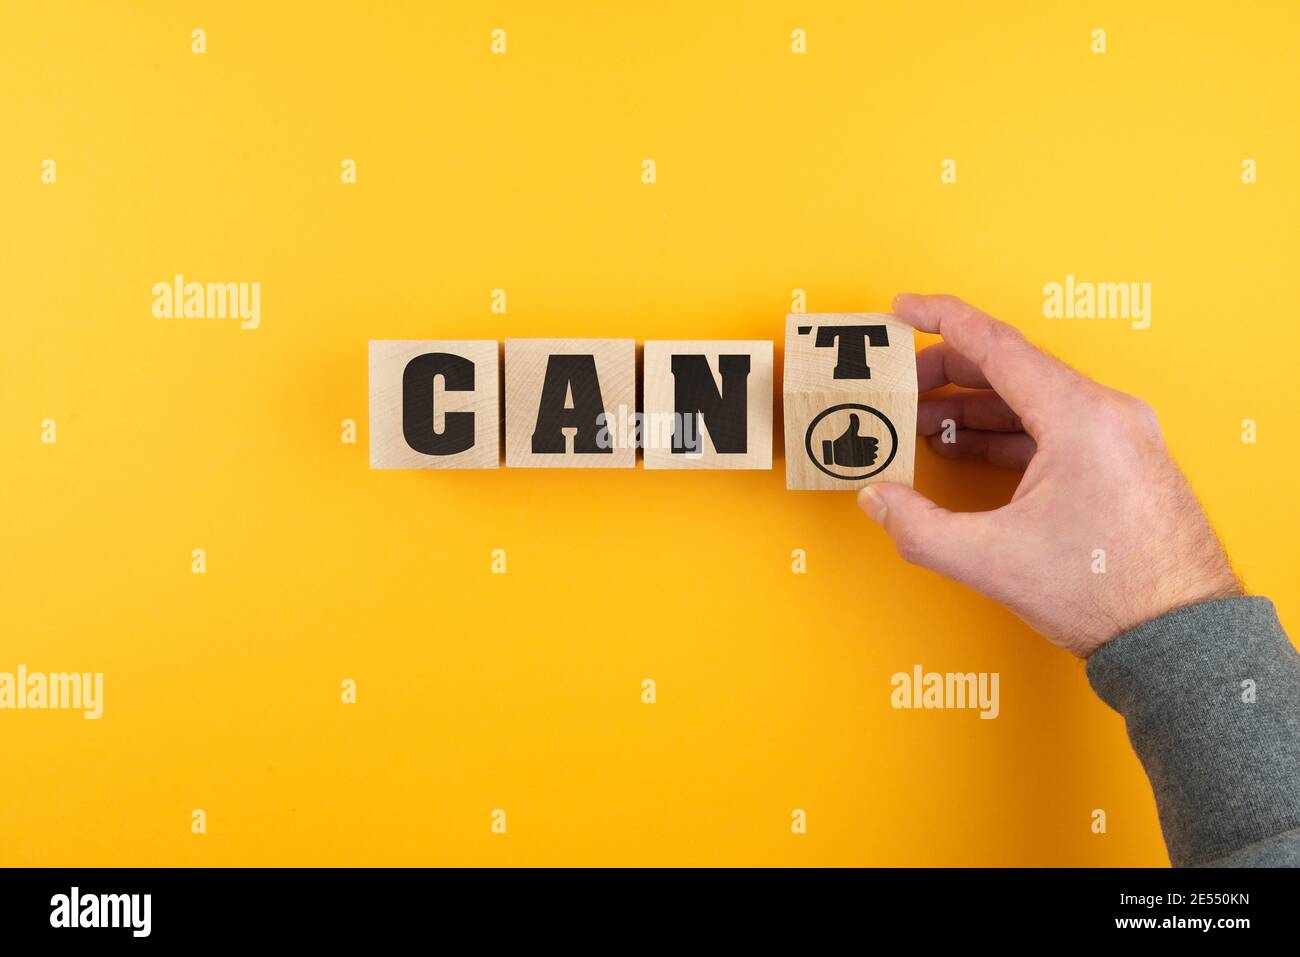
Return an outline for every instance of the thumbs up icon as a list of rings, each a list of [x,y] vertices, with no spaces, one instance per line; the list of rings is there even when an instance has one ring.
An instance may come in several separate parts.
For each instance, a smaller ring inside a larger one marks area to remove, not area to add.
[[[822,458],[825,465],[852,469],[869,467],[874,464],[878,455],[879,440],[871,436],[863,436],[859,434],[860,420],[858,414],[850,414],[848,426],[842,434],[833,440],[827,439],[822,441]]]

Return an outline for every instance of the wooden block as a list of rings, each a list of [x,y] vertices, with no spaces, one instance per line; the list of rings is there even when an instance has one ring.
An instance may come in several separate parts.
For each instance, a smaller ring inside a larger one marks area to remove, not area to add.
[[[642,430],[645,468],[650,469],[770,469],[772,465],[773,393],[773,343],[769,340],[646,341],[644,353],[644,396]]]
[[[491,340],[379,340],[369,342],[370,460],[371,469],[498,468],[499,462],[498,342]]]
[[[632,339],[508,339],[505,343],[505,377],[506,467],[565,468],[631,468],[635,466],[636,346]]]
[[[917,398],[916,364],[913,329],[889,314],[793,314],[787,317],[783,384],[787,489],[853,490],[875,482],[886,481],[913,484]]]

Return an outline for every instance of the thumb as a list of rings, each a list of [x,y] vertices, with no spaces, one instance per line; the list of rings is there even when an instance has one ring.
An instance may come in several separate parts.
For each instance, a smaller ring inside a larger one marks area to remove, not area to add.
[[[955,514],[939,506],[910,487],[893,483],[879,483],[862,488],[858,496],[858,504],[871,518],[883,527],[904,560],[938,572],[948,577],[969,582],[969,577],[965,572],[981,560],[977,543],[973,538],[968,515]]]

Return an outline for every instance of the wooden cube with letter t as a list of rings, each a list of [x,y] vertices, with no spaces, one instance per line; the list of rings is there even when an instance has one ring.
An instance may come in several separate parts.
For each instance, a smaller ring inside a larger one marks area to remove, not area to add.
[[[917,400],[917,379],[913,329],[892,315],[867,313],[859,314],[803,314],[787,316],[783,387],[787,489],[853,490],[875,482],[888,481],[911,485],[913,481]]]
[[[493,340],[378,340],[369,342],[370,464],[372,469],[464,468],[498,468],[500,458],[499,441],[498,343]]]
[[[641,432],[646,469],[770,469],[772,465],[773,391],[773,349],[771,340],[746,341],[742,340],[688,341],[646,341],[644,355],[644,404]]]
[[[505,345],[506,467],[565,468],[631,468],[635,466],[636,346],[632,339],[507,339]]]

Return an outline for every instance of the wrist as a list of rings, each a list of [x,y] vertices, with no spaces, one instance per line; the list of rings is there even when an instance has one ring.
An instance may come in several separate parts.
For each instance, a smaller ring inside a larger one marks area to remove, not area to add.
[[[1149,590],[1141,600],[1131,603],[1128,612],[1116,617],[1113,625],[1100,637],[1078,652],[1083,659],[1090,658],[1096,651],[1116,638],[1163,616],[1189,607],[1223,599],[1244,597],[1246,593],[1243,585],[1227,564],[1225,558],[1222,569],[1193,582],[1182,580],[1176,588],[1158,587]]]

